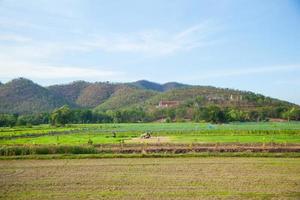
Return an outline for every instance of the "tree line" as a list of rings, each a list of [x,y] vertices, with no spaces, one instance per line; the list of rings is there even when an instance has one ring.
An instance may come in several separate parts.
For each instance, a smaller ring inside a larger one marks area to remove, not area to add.
[[[246,111],[236,108],[223,108],[213,105],[205,107],[191,107],[187,105],[180,105],[182,106],[160,109],[146,110],[141,107],[134,107],[115,111],[109,110],[105,112],[97,112],[87,109],[71,109],[67,106],[63,106],[54,110],[52,113],[43,113],[31,115],[5,114],[0,114],[0,127],[25,126],[29,126],[43,124],[50,124],[56,126],[62,126],[66,124],[104,123],[128,123],[161,121],[170,122],[179,122],[186,121],[220,123],[224,123],[237,121],[241,122],[252,121],[265,121],[269,118],[280,118],[288,120],[300,120],[300,109],[295,107],[290,108],[284,107],[264,107]]]

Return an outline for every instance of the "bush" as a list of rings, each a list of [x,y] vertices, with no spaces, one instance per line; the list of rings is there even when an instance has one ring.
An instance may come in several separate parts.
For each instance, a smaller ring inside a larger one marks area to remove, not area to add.
[[[0,156],[6,156],[23,155],[27,155],[38,154],[42,155],[49,154],[93,154],[97,153],[97,150],[92,146],[63,146],[57,145],[59,146],[6,146],[0,147]]]
[[[166,123],[170,123],[172,121],[170,117],[167,117],[165,121]]]
[[[90,145],[94,144],[93,143],[93,142],[90,138],[88,141],[89,146]]]

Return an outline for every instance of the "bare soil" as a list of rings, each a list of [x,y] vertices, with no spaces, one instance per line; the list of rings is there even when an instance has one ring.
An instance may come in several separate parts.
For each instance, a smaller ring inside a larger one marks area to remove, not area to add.
[[[158,137],[151,137],[146,139],[144,138],[139,137],[135,138],[130,139],[132,140],[128,140],[125,142],[130,143],[159,143],[157,144],[162,143],[166,143],[170,142],[170,141],[169,137],[160,136]]]
[[[241,144],[237,143],[229,144],[202,144],[198,143],[194,144],[185,144],[167,143],[168,137],[160,137],[158,140],[157,136],[149,139],[144,139],[136,138],[131,142],[123,144],[113,144],[95,145],[99,153],[170,153],[181,154],[186,153],[209,152],[266,152],[277,153],[296,152],[300,152],[300,146],[297,144],[291,144],[287,145],[281,144],[266,144],[268,145],[260,144]]]
[[[110,159],[46,160],[22,160],[0,161],[0,199],[30,199],[34,200],[53,199],[72,199],[142,199],[146,200],[167,199],[279,199],[300,199],[300,158],[294,158],[142,158],[136,159]]]

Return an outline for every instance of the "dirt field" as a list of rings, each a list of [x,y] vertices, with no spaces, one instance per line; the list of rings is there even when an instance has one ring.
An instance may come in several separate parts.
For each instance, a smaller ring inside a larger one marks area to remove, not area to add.
[[[7,199],[127,199],[249,199],[300,199],[300,158],[294,158],[143,158],[133,159],[120,159],[48,160],[22,160],[0,161],[0,199]]]
[[[126,143],[152,143],[157,144],[170,142],[170,141],[169,137],[165,137],[161,136],[159,137],[152,137],[147,139],[139,137],[135,138],[133,138],[130,140],[126,141]]]

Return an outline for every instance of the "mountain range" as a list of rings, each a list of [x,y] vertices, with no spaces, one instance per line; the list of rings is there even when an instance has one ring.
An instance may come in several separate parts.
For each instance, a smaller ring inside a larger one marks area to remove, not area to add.
[[[234,107],[242,109],[255,109],[259,107],[282,106],[290,107],[298,105],[246,91],[242,91],[225,88],[220,88],[209,86],[197,86],[184,84],[175,82],[171,82],[163,84],[156,83],[145,80],[127,83],[96,82],[92,83],[84,81],[77,81],[67,84],[61,84],[44,87],[28,79],[22,78],[16,78],[4,84],[0,82],[0,113],[12,113],[29,114],[45,112],[49,112],[58,107],[66,104],[72,108],[92,109],[98,111],[102,111],[123,109],[136,106],[141,106],[148,109],[155,109],[160,101],[175,101],[187,105],[193,102],[200,102],[200,106],[215,105],[223,107]]]

